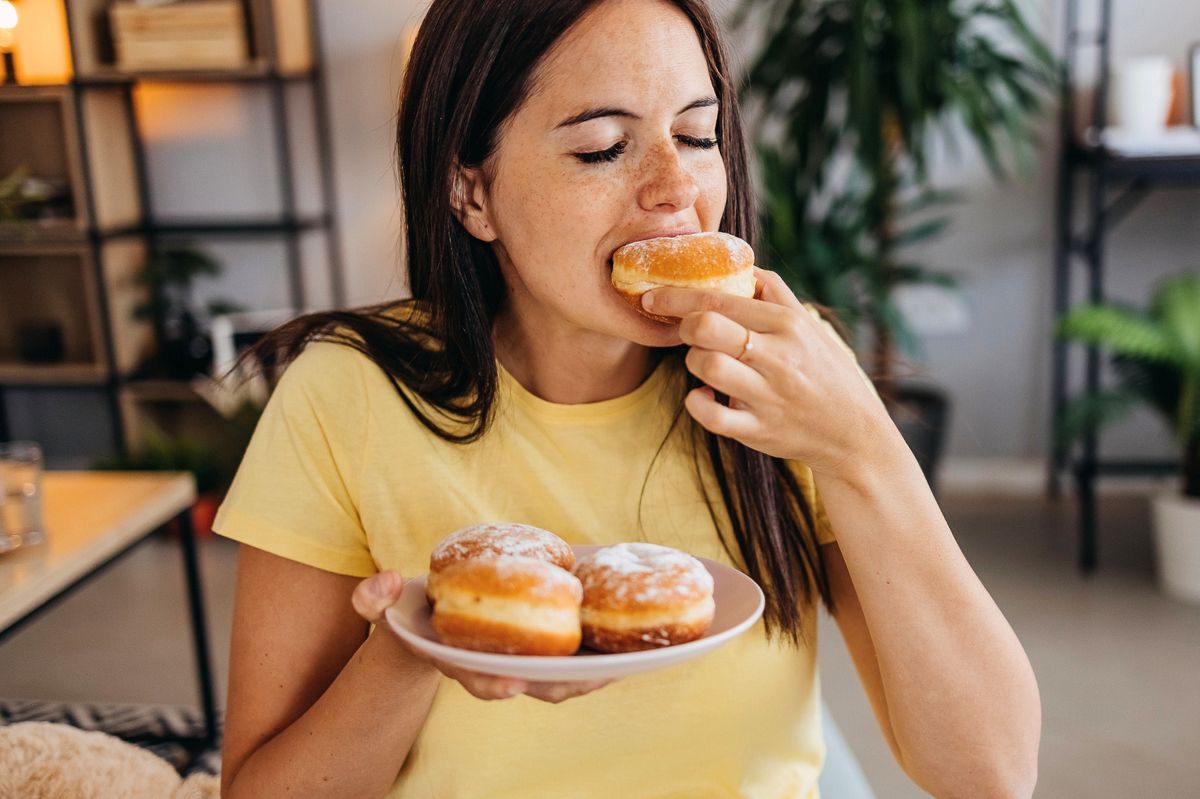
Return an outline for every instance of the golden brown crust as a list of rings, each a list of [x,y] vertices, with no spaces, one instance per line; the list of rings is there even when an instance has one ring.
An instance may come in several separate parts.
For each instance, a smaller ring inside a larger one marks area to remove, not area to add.
[[[547,656],[561,656],[572,655],[578,650],[581,640],[580,632],[556,634],[459,615],[434,613],[432,624],[441,641],[448,645],[471,650],[507,654]]]
[[[570,573],[552,564],[532,559],[503,556],[496,558],[480,558],[452,563],[436,575],[431,574],[427,583],[427,593],[434,603],[446,592],[457,591],[504,599],[519,599],[550,607],[579,605],[581,597],[580,583]]]
[[[723,277],[753,268],[755,254],[746,242],[729,234],[712,232],[651,239],[630,243],[618,249],[613,255],[614,273],[622,272],[622,279],[627,281],[644,280],[668,285],[673,281],[691,281]]]
[[[628,629],[616,630],[585,623],[582,627],[582,638],[584,646],[601,652],[614,653],[641,651],[675,645],[698,639],[704,635],[712,621],[690,624],[676,623],[636,629]]]

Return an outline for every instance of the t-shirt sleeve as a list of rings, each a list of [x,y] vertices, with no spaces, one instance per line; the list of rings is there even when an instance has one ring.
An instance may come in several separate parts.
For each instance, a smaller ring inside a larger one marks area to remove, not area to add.
[[[288,367],[265,408],[230,489],[213,524],[218,534],[295,561],[340,574],[365,577],[377,571],[358,512],[358,491],[364,440],[369,436],[370,411],[365,390],[361,354],[343,345],[319,342],[310,346]]]

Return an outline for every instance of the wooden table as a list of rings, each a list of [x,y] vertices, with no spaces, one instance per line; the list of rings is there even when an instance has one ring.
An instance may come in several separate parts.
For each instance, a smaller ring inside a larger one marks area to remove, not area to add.
[[[195,482],[189,473],[46,472],[43,482],[43,507],[46,542],[0,555],[0,642],[141,543],[166,524],[175,519],[184,562],[185,586],[189,603],[200,698],[205,720],[204,744],[214,743],[218,726],[195,540],[189,512],[196,499]]]

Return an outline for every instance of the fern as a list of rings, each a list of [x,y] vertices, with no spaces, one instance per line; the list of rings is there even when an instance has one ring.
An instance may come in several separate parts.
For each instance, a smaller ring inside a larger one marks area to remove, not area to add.
[[[1109,304],[1083,307],[1066,316],[1056,328],[1060,336],[1103,348],[1110,354],[1120,389],[1076,400],[1069,407],[1056,433],[1061,446],[1068,444],[1119,419],[1140,401],[1160,413],[1173,431],[1184,458],[1185,494],[1200,496],[1200,273],[1192,272],[1167,279],[1157,287],[1148,312]]]

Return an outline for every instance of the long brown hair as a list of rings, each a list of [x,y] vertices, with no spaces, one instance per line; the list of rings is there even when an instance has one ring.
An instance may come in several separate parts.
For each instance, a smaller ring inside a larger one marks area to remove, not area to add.
[[[310,314],[288,323],[260,342],[252,354],[287,364],[313,339],[334,340],[363,352],[388,374],[402,399],[426,427],[448,441],[466,444],[484,435],[492,420],[498,377],[490,328],[507,292],[493,248],[471,236],[458,221],[451,206],[452,181],[458,165],[481,166],[493,152],[503,124],[525,98],[540,60],[570,27],[602,0],[489,0],[485,13],[476,0],[434,0],[417,35],[403,82],[397,132],[397,153],[405,222],[411,302],[421,308],[421,314],[395,314],[396,303],[349,311]],[[829,590],[818,556],[813,512],[788,464],[696,427],[699,449],[710,461],[721,496],[706,498],[715,521],[718,500],[729,513],[731,530],[721,530],[722,544],[764,588],[768,597],[765,618],[768,630],[798,642],[805,636],[802,610],[818,594],[829,604]],[[728,176],[728,196],[721,229],[752,242],[754,219],[753,197],[737,97],[717,22],[701,0],[670,0],[691,19],[703,49],[720,105],[717,136]],[[430,417],[403,389],[416,395],[440,417]],[[682,360],[687,347],[678,347],[667,355]],[[688,390],[701,384],[689,373]]]

